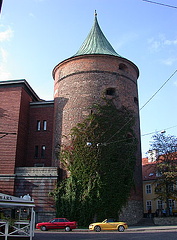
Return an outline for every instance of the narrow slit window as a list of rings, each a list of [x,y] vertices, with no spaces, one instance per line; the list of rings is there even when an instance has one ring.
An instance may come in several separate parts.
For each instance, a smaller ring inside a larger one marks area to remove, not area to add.
[[[46,131],[47,129],[47,121],[45,119],[43,122],[43,130]]]
[[[138,104],[138,98],[136,97],[134,97],[134,101],[137,106]]]
[[[46,146],[44,145],[42,145],[41,150],[41,158],[45,158],[46,148]]]
[[[36,144],[35,149],[34,157],[37,158],[38,158],[39,150],[39,148]]]
[[[40,120],[37,120],[37,131],[40,131],[41,127],[41,125]]]

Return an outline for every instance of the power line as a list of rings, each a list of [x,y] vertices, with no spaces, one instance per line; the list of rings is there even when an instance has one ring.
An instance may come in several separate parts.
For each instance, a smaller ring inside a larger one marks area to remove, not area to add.
[[[140,108],[140,112],[155,96],[166,84],[176,73],[177,71],[176,69],[173,73],[162,85],[152,96],[153,97],[150,97],[148,101]],[[105,143],[109,144],[108,142],[117,134],[133,119],[133,117],[129,119],[122,127],[109,138]]]
[[[155,96],[166,84],[176,73],[177,71],[176,69],[173,74],[163,83],[165,84],[161,84],[163,85],[151,96],[153,97],[149,97],[151,98],[139,109],[141,110],[152,100]]]
[[[155,133],[165,131],[172,128],[177,127],[177,125],[170,127],[160,130],[148,133],[141,135],[141,137],[154,134]]]
[[[167,7],[173,8],[177,9],[177,6],[169,5],[165,4],[152,1],[146,0],[141,0],[143,1],[155,4],[160,5]]]

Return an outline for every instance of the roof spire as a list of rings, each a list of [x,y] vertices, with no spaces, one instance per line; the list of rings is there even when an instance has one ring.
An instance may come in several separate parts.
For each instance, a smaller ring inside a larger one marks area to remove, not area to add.
[[[97,13],[95,9],[95,17],[97,17]]]
[[[84,55],[89,54],[104,54],[117,56],[122,57],[118,54],[117,54],[113,48],[104,35],[98,23],[96,9],[95,12],[95,18],[94,23],[90,32],[80,48],[74,56]]]

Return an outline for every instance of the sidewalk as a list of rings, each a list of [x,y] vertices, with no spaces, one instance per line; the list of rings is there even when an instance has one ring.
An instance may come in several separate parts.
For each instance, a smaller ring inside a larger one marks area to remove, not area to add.
[[[161,226],[156,225],[152,226],[131,226],[125,231],[152,231],[167,230],[177,230],[177,225]]]
[[[156,231],[165,230],[163,231],[172,230],[176,230],[177,232],[177,225],[171,226],[172,225],[168,226],[161,226],[156,225],[152,226],[133,226],[127,227],[129,228],[125,230],[125,232],[140,231]],[[72,231],[85,232],[90,232],[90,230],[88,229],[75,229]]]

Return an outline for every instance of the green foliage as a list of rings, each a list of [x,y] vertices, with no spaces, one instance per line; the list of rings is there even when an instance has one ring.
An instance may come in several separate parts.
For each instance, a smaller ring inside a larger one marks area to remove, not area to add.
[[[117,109],[111,101],[106,101],[105,106],[95,105],[92,107],[93,113],[88,116],[84,121],[71,130],[71,143],[67,146],[63,146],[60,155],[60,160],[69,174],[68,178],[60,181],[54,194],[56,198],[57,212],[58,216],[64,216],[78,221],[79,225],[86,226],[94,220],[100,221],[106,218],[111,217],[117,218],[122,208],[126,203],[133,185],[133,175],[135,163],[135,155],[137,146],[137,142],[133,132],[134,118],[132,113],[125,108]]]
[[[161,200],[166,202],[167,210],[167,214],[169,214],[169,199],[177,200],[177,190],[176,186],[177,180],[177,148],[177,138],[174,136],[169,135],[167,136],[164,134],[158,134],[157,132],[157,134],[153,136],[154,141],[151,145],[152,149],[156,149],[158,153],[158,156],[156,162],[156,169],[157,177],[155,182],[156,186],[155,189],[157,196],[157,198]]]

